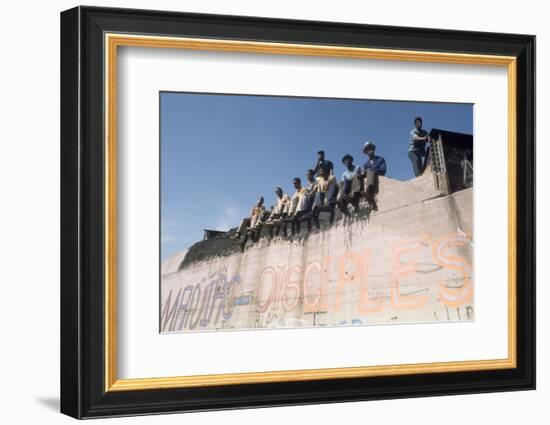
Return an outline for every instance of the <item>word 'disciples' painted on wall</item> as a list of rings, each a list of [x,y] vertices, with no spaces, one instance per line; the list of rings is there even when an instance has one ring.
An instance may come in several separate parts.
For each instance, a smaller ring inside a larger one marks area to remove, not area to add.
[[[464,255],[471,243],[466,233],[458,232],[435,239],[427,235],[399,241],[391,250],[387,268],[383,273],[372,274],[373,252],[368,248],[361,251],[349,251],[335,257],[325,256],[304,266],[296,264],[282,267],[268,266],[259,271],[251,282],[243,282],[239,274],[235,274],[229,278],[224,271],[220,271],[208,281],[170,290],[162,303],[161,320],[161,331],[165,332],[209,328],[246,328],[259,327],[246,322],[258,321],[258,317],[277,311],[279,317],[286,314],[305,315],[320,312],[336,316],[344,309],[353,310],[354,317],[362,317],[389,309],[393,311],[426,309],[434,301],[447,307],[457,307],[472,303],[473,290],[471,261]],[[426,264],[428,257],[431,267],[427,271],[420,266]],[[232,327],[232,322],[238,320],[239,324]],[[240,314],[235,318],[236,308]]]

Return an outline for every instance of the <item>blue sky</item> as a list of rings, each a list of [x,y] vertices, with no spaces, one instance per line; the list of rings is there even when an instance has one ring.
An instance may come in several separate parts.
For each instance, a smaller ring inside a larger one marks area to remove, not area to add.
[[[162,92],[160,96],[161,154],[161,258],[164,259],[202,239],[204,229],[227,230],[238,225],[242,217],[246,217],[259,195],[264,195],[267,208],[275,202],[274,187],[281,186],[287,193],[292,194],[292,179],[299,176],[305,182],[305,171],[315,165],[317,151],[322,149],[335,166],[335,174],[339,179],[344,169],[341,159],[347,152],[353,156],[356,164],[361,165],[367,160],[361,148],[368,139],[377,145],[377,154],[386,158],[388,169],[387,176],[402,180],[413,178],[412,167],[407,157],[408,135],[413,126],[414,117],[422,115],[425,129],[437,128],[471,134],[473,130],[473,104],[464,104],[261,96]]]

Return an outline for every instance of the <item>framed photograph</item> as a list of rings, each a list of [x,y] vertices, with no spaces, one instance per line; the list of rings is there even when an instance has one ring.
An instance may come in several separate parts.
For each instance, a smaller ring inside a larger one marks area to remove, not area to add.
[[[61,412],[82,418],[535,389],[535,36],[120,9],[78,7],[61,13],[61,189],[62,193],[61,366]]]

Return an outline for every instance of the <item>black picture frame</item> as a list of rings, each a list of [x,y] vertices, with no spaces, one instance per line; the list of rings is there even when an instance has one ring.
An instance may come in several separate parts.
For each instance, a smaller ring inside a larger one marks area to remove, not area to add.
[[[305,21],[123,9],[77,7],[61,13],[61,412],[76,418],[82,418],[306,404],[535,389],[535,37],[530,35],[490,33]],[[105,391],[105,292],[104,288],[105,256],[104,179],[105,175],[104,150],[104,36],[105,32],[175,36],[355,47],[514,56],[517,61],[517,291],[517,367],[511,369],[354,378],[130,391]]]

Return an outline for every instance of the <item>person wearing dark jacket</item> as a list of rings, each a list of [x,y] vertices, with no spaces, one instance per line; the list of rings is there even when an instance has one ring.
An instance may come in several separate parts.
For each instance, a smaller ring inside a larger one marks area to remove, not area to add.
[[[320,174],[321,170],[324,170],[327,176],[332,175],[334,171],[334,167],[333,163],[329,160],[325,159],[325,151],[321,150],[317,152],[318,156],[316,164],[313,170],[316,177],[317,175],[317,178]]]
[[[312,211],[313,217],[313,221],[317,228],[320,228],[319,216],[321,211],[328,211],[330,214],[330,223],[332,224],[334,220],[334,209],[336,205],[338,193],[338,187],[336,179],[333,174],[328,174],[328,170],[324,168],[321,168],[319,177],[317,177],[314,189],[315,193],[315,198]]]
[[[362,184],[361,167],[354,165],[353,162],[354,159],[351,155],[347,154],[341,159],[346,168],[342,176],[338,198],[338,205],[340,209],[345,215],[349,215],[348,204],[351,203],[356,210],[358,207],[360,196],[362,189]]]
[[[385,176],[387,168],[386,163],[384,158],[375,154],[376,147],[374,143],[370,142],[366,142],[363,148],[363,152],[368,156],[368,159],[362,167],[362,174],[364,178],[364,193],[370,208],[375,211],[379,209],[376,202],[376,196],[379,190],[379,176]]]

